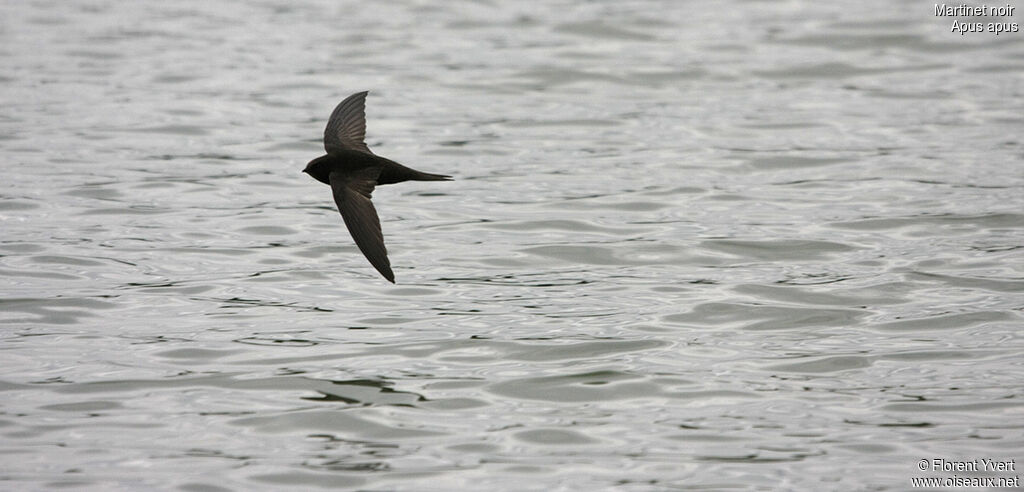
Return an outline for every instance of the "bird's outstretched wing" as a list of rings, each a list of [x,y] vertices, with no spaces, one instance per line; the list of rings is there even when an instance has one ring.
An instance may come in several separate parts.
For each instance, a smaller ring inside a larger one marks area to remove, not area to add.
[[[365,142],[365,99],[368,93],[366,90],[352,95],[340,102],[333,111],[328,121],[324,135],[324,146],[328,154],[338,150],[356,150],[372,154]]]
[[[381,167],[366,167],[351,173],[335,172],[330,173],[330,183],[336,204],[350,233],[359,249],[374,267],[389,281],[394,283],[394,274],[391,269],[384,242],[378,215],[371,200],[372,193],[377,183],[377,178],[381,170]]]

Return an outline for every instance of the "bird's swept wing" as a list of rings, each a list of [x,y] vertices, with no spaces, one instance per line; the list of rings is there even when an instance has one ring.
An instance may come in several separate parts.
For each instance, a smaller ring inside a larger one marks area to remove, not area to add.
[[[368,153],[372,153],[365,143],[365,99],[368,93],[366,90],[352,95],[340,102],[333,111],[328,121],[324,135],[324,143],[325,149],[329,154],[333,151],[344,150],[356,150]]]
[[[377,183],[376,181],[381,169],[377,167],[367,167],[351,173],[334,172],[330,174],[330,183],[336,204],[350,233],[359,249],[374,267],[389,281],[394,283],[394,274],[391,269],[384,242],[378,215],[371,200],[372,193]]]

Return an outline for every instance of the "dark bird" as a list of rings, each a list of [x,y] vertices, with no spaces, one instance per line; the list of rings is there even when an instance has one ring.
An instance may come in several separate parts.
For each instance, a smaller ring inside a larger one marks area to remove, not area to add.
[[[357,246],[373,266],[390,282],[394,283],[394,276],[384,243],[379,218],[370,197],[376,186],[397,183],[410,180],[423,181],[451,181],[451,176],[420,172],[374,154],[365,144],[365,99],[368,93],[364,91],[352,95],[340,102],[331,114],[324,133],[324,145],[327,153],[309,162],[303,171],[318,181],[331,186],[335,202]]]

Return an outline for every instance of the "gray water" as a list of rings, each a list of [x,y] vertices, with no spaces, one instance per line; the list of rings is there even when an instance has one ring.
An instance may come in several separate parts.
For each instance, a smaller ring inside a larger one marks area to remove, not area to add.
[[[338,490],[908,490],[914,477],[1015,477],[1022,472],[935,471],[932,460],[1024,460],[1024,33],[950,33],[952,21],[923,2],[419,2],[116,2],[5,1],[0,6],[0,337],[0,490]],[[368,143],[376,152],[422,171],[451,174],[456,181],[386,185],[374,193],[398,285],[382,280],[352,243],[327,188],[299,171],[322,152],[323,124],[338,100],[368,89]]]

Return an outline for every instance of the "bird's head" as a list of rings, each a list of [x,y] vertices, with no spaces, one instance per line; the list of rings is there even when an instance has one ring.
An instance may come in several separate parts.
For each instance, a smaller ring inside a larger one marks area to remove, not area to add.
[[[329,177],[330,171],[328,163],[324,161],[329,157],[325,155],[317,158],[309,162],[303,170],[302,172],[309,174],[310,176],[319,181],[329,184]]]

